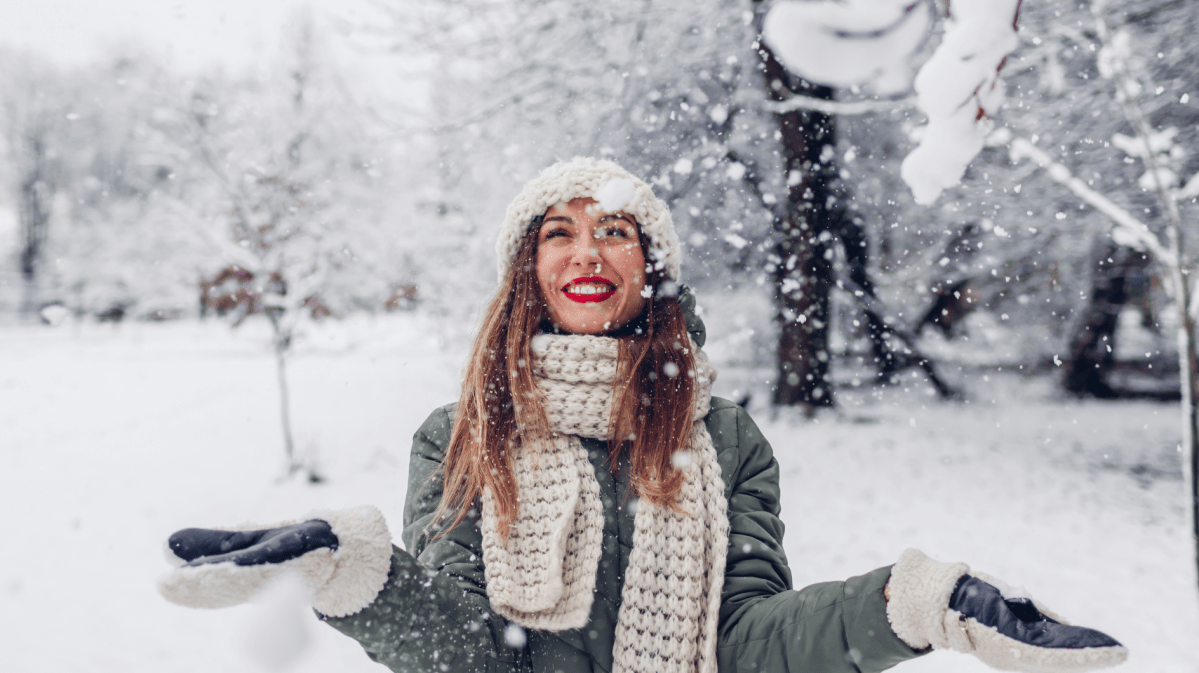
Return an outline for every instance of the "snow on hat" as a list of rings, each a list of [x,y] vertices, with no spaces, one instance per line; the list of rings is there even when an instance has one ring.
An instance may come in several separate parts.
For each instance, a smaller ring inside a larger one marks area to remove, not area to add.
[[[499,281],[503,282],[517,254],[522,239],[535,217],[543,215],[554,205],[585,197],[594,198],[604,212],[622,211],[633,216],[650,242],[647,258],[671,280],[679,280],[681,265],[681,250],[668,207],[654,195],[649,185],[631,174],[614,162],[584,157],[576,158],[551,165],[529,182],[509,205],[496,243]]]

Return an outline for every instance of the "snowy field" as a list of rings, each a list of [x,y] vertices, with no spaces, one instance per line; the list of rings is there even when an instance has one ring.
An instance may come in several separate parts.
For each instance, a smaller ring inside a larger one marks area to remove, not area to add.
[[[353,643],[294,607],[280,618],[277,606],[252,605],[215,612],[190,610],[166,603],[155,591],[163,540],[178,527],[279,521],[317,509],[373,503],[400,529],[409,437],[432,408],[454,399],[462,340],[439,341],[440,328],[432,319],[413,314],[323,326],[300,344],[290,372],[297,445],[317,457],[325,484],[280,480],[283,464],[274,369],[263,324],[250,321],[237,333],[218,323],[104,326],[4,327],[0,334],[0,580],[0,669],[17,672],[245,672],[269,670],[260,638],[282,638],[299,656],[276,671],[379,671]],[[764,409],[756,397],[751,411],[773,444],[782,467],[787,550],[797,585],[846,577],[892,562],[905,547],[915,546],[943,560],[962,560],[1028,591],[1070,619],[1107,631],[1132,649],[1126,671],[1195,673],[1199,668],[1199,603],[1177,441],[1177,407],[1163,404],[1079,402],[1061,399],[1048,380],[993,373],[970,377],[970,403],[939,404],[920,390],[843,394],[843,410],[810,419]],[[986,670],[969,657],[938,652],[898,669],[912,673]],[[716,392],[752,377],[730,370]]]

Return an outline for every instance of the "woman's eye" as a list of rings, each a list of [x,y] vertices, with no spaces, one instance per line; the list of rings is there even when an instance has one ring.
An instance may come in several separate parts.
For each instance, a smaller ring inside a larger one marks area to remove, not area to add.
[[[595,230],[595,238],[600,239],[612,237],[627,238],[628,234],[624,229],[617,226],[612,226],[608,227],[603,227]]]
[[[553,238],[562,236],[566,236],[568,234],[562,229],[554,229],[545,234],[545,237],[547,240]]]

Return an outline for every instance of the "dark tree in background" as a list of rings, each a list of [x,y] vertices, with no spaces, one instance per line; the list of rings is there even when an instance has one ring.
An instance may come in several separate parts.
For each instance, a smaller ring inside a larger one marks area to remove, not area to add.
[[[57,145],[61,138],[61,127],[68,111],[57,106],[53,89],[55,80],[30,61],[19,61],[9,77],[3,102],[4,131],[14,172],[13,179],[19,231],[19,266],[23,287],[20,312],[29,316],[38,310],[38,283],[50,226],[54,198],[59,182],[60,164]]]
[[[1062,385],[1068,392],[1105,399],[1115,398],[1128,393],[1114,388],[1109,381],[1109,376],[1116,364],[1115,347],[1120,312],[1132,301],[1132,291],[1137,280],[1145,278],[1152,258],[1146,253],[1109,242],[1101,250],[1092,278],[1092,285],[1075,332],[1069,346],[1069,359],[1063,364]],[[1157,331],[1156,319],[1147,301],[1141,301],[1142,324],[1152,330]]]
[[[902,361],[887,339],[896,330],[886,324],[868,270],[869,246],[862,218],[849,210],[847,188],[838,185],[839,170],[836,160],[835,116],[816,109],[790,109],[774,111],[787,194],[783,209],[774,209],[773,227],[774,245],[768,264],[774,283],[774,301],[779,332],[777,351],[777,380],[772,401],[777,405],[817,407],[834,405],[829,339],[831,295],[836,287],[847,291],[863,306],[873,362],[881,380],[886,380],[906,362],[920,362],[943,393],[948,392],[922,356]],[[810,82],[788,71],[766,44],[759,39],[758,52],[762,60],[763,82],[769,100],[777,104],[801,97],[816,102],[834,100],[834,88]],[[841,243],[845,264],[844,277],[839,278],[834,263],[836,242]]]
[[[829,406],[833,404],[828,336],[830,297],[833,286],[833,232],[839,224],[831,220],[845,211],[830,208],[830,181],[835,178],[832,148],[835,144],[833,117],[810,109],[775,113],[780,133],[780,148],[787,187],[786,208],[774,221],[775,247],[772,259],[776,316],[779,327],[778,350],[778,377],[772,401],[780,405]],[[780,102],[794,95],[802,95],[825,100],[833,99],[833,89],[813,84],[788,73],[766,45],[760,44],[767,90],[771,100]]]
[[[20,249],[20,270],[25,286],[22,312],[28,314],[36,309],[36,283],[42,260],[42,252],[47,239],[55,187],[53,160],[49,145],[50,139],[44,124],[39,124],[25,129],[18,141],[21,145],[22,165],[17,187],[19,207]]]

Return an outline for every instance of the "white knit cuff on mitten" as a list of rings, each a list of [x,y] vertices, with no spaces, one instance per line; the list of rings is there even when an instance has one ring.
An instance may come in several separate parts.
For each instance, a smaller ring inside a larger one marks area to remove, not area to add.
[[[167,549],[168,560],[178,566],[159,580],[158,590],[167,599],[178,604],[199,608],[222,608],[246,602],[273,580],[285,573],[295,573],[312,592],[312,605],[319,612],[327,616],[342,617],[356,613],[371,603],[386,584],[392,555],[390,535],[383,515],[374,507],[365,506],[338,511],[316,512],[303,519],[265,526],[255,525],[225,529],[246,531],[279,527],[314,519],[327,521],[338,540],[338,550],[322,547],[285,562],[240,566],[231,561],[191,566]]]

